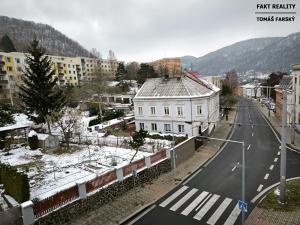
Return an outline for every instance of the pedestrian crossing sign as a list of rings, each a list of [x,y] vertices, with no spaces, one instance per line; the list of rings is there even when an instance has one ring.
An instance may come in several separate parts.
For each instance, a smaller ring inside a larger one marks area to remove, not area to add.
[[[239,209],[245,212],[249,211],[248,210],[248,204],[246,202],[239,200],[238,203]]]

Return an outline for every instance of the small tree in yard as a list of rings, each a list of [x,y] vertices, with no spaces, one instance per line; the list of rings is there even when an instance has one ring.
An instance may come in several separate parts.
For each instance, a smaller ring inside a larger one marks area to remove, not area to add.
[[[35,113],[36,117],[33,118],[34,122],[38,123],[42,123],[47,122],[48,128],[48,132],[51,133],[50,124],[46,117],[55,111],[60,111],[66,103],[66,99],[65,95],[61,89],[57,85],[57,77],[55,78],[52,76],[56,73],[52,68],[52,63],[48,56],[45,55],[45,50],[39,46],[39,42],[37,40],[33,40],[28,50],[29,54],[30,55],[26,55],[26,64],[23,80],[24,84],[20,86],[20,96],[25,106],[29,109],[30,113]]]
[[[48,120],[52,122],[53,126],[53,128],[60,130],[62,134],[64,142],[66,143],[67,150],[71,149],[70,148],[70,139],[72,138],[72,134],[76,132],[76,130],[78,127],[80,119],[81,118],[80,114],[81,113],[76,110],[68,110],[66,113],[62,112],[53,112],[48,116]]]
[[[132,136],[132,140],[129,141],[129,144],[131,148],[136,150],[136,151],[131,160],[130,161],[131,164],[137,154],[139,147],[143,145],[145,143],[145,139],[147,135],[148,132],[144,130],[141,129],[140,131],[136,132],[134,132]]]

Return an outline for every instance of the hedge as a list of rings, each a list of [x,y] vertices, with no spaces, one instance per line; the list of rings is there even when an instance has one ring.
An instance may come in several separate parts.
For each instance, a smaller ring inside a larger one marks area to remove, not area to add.
[[[14,199],[20,203],[24,202],[30,199],[30,188],[28,178],[29,177],[25,174],[17,171],[17,169],[9,165],[0,163],[0,183],[2,183],[7,194],[12,196]]]
[[[148,134],[147,137],[153,139],[163,139],[171,141],[173,141],[173,136],[171,135],[164,135],[154,134],[152,135]],[[176,145],[186,140],[187,140],[188,137],[184,136],[176,136],[174,137],[175,141],[175,145]]]
[[[98,116],[97,118],[92,120],[89,122],[89,126],[98,125],[96,124],[101,124],[103,122],[111,120],[117,118],[121,117],[125,114],[124,113],[122,110],[118,110],[114,111],[108,110],[109,111],[104,111],[104,113],[102,117]]]

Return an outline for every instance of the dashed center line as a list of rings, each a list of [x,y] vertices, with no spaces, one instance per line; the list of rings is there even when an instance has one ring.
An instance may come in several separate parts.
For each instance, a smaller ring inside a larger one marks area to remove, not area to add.
[[[234,166],[232,169],[232,173],[236,168],[237,166]]]
[[[280,155],[280,151],[278,151],[277,155],[279,156]]]
[[[271,165],[269,169],[272,170],[273,170],[274,166],[275,165]]]
[[[252,132],[252,138],[254,136],[254,132]]]
[[[268,173],[267,173],[264,178],[266,181],[268,179],[269,175]]]
[[[258,193],[259,192],[262,190],[263,186],[261,183],[257,189]]]
[[[251,146],[251,144],[249,144],[249,147],[248,145],[247,150],[249,150]]]
[[[277,162],[278,160],[278,158],[276,158],[275,157],[274,162]]]
[[[252,128],[253,130],[253,126],[252,124]]]

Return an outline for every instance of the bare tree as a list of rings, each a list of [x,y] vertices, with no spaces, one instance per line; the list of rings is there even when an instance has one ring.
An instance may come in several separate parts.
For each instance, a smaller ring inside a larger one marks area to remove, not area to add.
[[[62,111],[58,112],[52,112],[50,116],[52,123],[53,128],[60,130],[61,133],[63,137],[63,140],[66,144],[67,149],[69,150],[70,148],[70,139],[72,138],[73,134],[77,132],[77,129],[79,129],[79,123],[81,119],[80,111],[79,111],[75,109],[71,109],[64,112]]]

